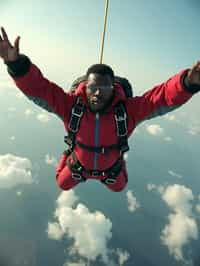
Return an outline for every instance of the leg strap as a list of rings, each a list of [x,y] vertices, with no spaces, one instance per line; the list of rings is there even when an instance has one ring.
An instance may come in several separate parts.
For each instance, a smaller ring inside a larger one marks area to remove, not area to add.
[[[73,178],[78,181],[81,182],[85,182],[86,180],[86,179],[82,174],[83,170],[82,166],[77,162],[79,161],[73,161],[73,164],[71,161],[72,157],[71,159],[71,156],[69,156],[66,161],[66,163],[70,169],[72,173],[72,178]]]
[[[96,176],[104,176],[109,175],[104,179],[100,181],[106,184],[112,184],[115,182],[116,178],[116,177],[120,172],[122,168],[122,158],[118,159],[110,168],[103,170],[98,170],[86,169],[78,160],[75,155],[75,153],[72,153],[71,156],[69,156],[66,162],[72,172],[72,176],[77,180],[82,181],[86,181],[86,178],[82,176],[84,172],[91,175]],[[71,161],[73,158],[73,162]]]
[[[121,172],[122,166],[122,161],[121,159],[119,160],[112,166],[108,176],[104,179],[100,181],[103,183],[106,184],[114,184],[116,182],[116,178],[119,174]]]

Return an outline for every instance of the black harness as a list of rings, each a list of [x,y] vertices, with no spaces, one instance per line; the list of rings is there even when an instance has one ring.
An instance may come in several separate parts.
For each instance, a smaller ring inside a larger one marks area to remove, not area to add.
[[[129,150],[128,141],[128,118],[126,108],[122,102],[117,103],[114,109],[114,115],[116,124],[116,128],[118,139],[118,143],[108,146],[89,146],[82,143],[76,141],[76,135],[79,129],[81,120],[83,116],[85,108],[82,100],[79,96],[76,102],[72,109],[71,115],[68,128],[68,135],[64,137],[64,141],[68,144],[68,149],[63,153],[70,155],[67,160],[67,164],[72,172],[72,177],[79,181],[86,181],[86,178],[82,175],[85,173],[95,176],[108,176],[101,182],[108,184],[114,184],[116,177],[121,171],[123,158],[123,154]],[[113,149],[116,149],[120,151],[120,158],[109,168],[104,170],[100,170],[86,169],[78,160],[75,155],[73,151],[76,144],[82,148],[92,152],[102,153],[104,154]]]

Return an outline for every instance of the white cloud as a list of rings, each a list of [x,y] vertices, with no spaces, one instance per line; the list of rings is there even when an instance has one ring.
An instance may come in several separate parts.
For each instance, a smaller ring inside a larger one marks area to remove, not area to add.
[[[39,114],[38,113],[37,118],[38,120],[43,123],[48,123],[50,120],[50,116],[45,112],[46,113],[43,112]]]
[[[17,196],[21,196],[22,195],[22,191],[16,191]]]
[[[69,192],[65,192],[61,193],[57,200],[57,206],[59,207],[66,206],[73,207],[78,200],[78,198],[73,191],[67,191]]]
[[[15,139],[15,136],[11,136],[10,139],[12,141],[16,140]]]
[[[54,166],[57,166],[58,162],[56,158],[55,157],[48,154],[46,154],[45,159],[46,164]]]
[[[192,207],[191,202],[194,198],[193,194],[191,190],[192,189],[186,188],[186,187],[182,185],[175,184],[171,186],[168,186],[165,190],[164,194],[162,195],[162,199],[166,202],[169,207],[176,211],[183,211],[181,212],[188,214],[186,215],[191,215],[191,211]]]
[[[183,176],[179,174],[174,172],[171,170],[169,170],[168,173],[172,176],[179,178],[183,178]]]
[[[167,114],[164,116],[167,120],[172,121],[176,121],[176,116],[173,114]]]
[[[128,190],[126,194],[127,195],[128,205],[128,209],[130,212],[134,212],[136,209],[140,207],[139,201],[138,203],[137,200],[135,196],[133,195],[132,191]]]
[[[170,121],[171,122],[176,123],[176,124],[181,126],[182,127],[183,126],[182,117],[181,120],[174,114],[169,113],[164,116],[166,120]],[[180,114],[180,112],[179,115],[182,115],[180,116],[184,117],[184,114]]]
[[[200,204],[197,204],[196,206],[196,210],[200,215]]]
[[[50,239],[59,240],[64,236],[64,232],[65,233],[57,222],[53,222],[55,223],[48,223],[48,235]]]
[[[198,199],[199,202],[197,203],[195,209],[196,207],[196,211],[200,214],[200,194],[199,194],[197,199]]]
[[[130,255],[127,251],[122,251],[121,249],[117,249],[116,254],[117,252],[118,258],[118,264],[119,266],[123,266],[125,262],[129,259]]]
[[[147,190],[149,191],[153,191],[151,190],[156,189],[156,185],[154,184],[147,184]]]
[[[147,184],[147,190],[150,191],[155,190],[161,194],[164,192],[164,187],[160,185],[151,184]]]
[[[150,125],[146,125],[146,129],[148,133],[155,136],[159,136],[163,135],[164,131],[163,128],[159,127],[161,126],[157,124],[152,124]]]
[[[173,141],[171,140],[173,139],[169,136],[166,136],[164,130],[160,125],[156,124],[146,124],[145,127],[147,132],[151,135],[159,137],[162,137],[164,141],[169,142]]]
[[[187,132],[191,135],[196,136],[194,135],[199,135],[200,133],[200,126],[198,125],[194,125],[190,127]]]
[[[29,159],[20,157],[10,154],[6,154],[4,155],[0,155],[0,188],[11,188],[16,186],[20,184],[30,184],[34,181],[33,180],[31,172],[32,167],[31,162]]]
[[[30,109],[26,109],[25,112],[24,112],[27,117],[35,113],[34,112],[34,111]]]
[[[16,97],[20,99],[25,98],[25,95],[20,91],[19,90],[16,94]]]
[[[190,217],[186,214],[181,211],[177,211],[174,213],[169,215],[169,224],[165,226],[165,227],[162,232],[161,239],[164,245],[168,247],[170,254],[174,255],[175,259],[180,260],[184,260],[183,254],[182,251],[183,246],[189,243],[191,239],[197,239],[198,237],[198,231],[196,222],[194,218]]]
[[[112,223],[109,219],[105,217],[103,213],[99,211],[91,212],[89,210],[85,205],[81,203],[75,204],[78,198],[76,196],[73,190],[62,192],[57,201],[57,206],[55,211],[54,216],[56,220],[54,223],[49,222],[47,232],[51,239],[59,240],[65,235],[74,240],[74,244],[71,248],[70,255],[77,254],[88,260],[93,261],[100,255],[105,263],[109,262],[108,261],[107,250],[107,243],[112,235],[111,231],[112,227]]]
[[[164,138],[165,141],[170,142],[173,140],[171,137],[168,136]]]
[[[198,239],[198,231],[197,224],[193,216],[192,211],[192,206],[191,202],[194,198],[192,191],[184,186],[176,184],[175,185],[169,186],[165,189],[164,193],[162,196],[162,198],[172,210],[173,212],[168,216],[169,222],[162,231],[161,238],[162,243],[168,247],[170,253],[174,256],[176,260],[184,260],[182,247],[187,244],[193,239]]]

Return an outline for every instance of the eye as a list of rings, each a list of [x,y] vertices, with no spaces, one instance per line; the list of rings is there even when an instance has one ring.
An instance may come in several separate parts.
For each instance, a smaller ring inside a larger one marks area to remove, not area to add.
[[[96,92],[94,91],[99,90],[103,92],[108,92],[113,89],[113,86],[111,85],[99,85],[101,86],[94,85],[90,84],[92,85],[87,85],[87,89],[91,90],[89,91]]]

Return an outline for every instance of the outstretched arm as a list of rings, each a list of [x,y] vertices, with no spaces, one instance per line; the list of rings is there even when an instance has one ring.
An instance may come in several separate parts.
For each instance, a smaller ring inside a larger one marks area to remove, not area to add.
[[[127,104],[127,108],[130,117],[134,120],[136,125],[145,120],[153,118],[157,116],[163,115],[179,107],[189,100],[192,96],[200,90],[200,62],[198,62],[190,69],[184,70],[177,74],[172,77],[165,82],[152,88],[141,96],[134,97],[128,99]]]
[[[199,91],[200,89],[200,61],[197,61],[187,73],[187,75],[185,75],[184,84],[186,88],[189,92],[193,92],[194,93]]]
[[[0,34],[0,56],[8,67],[8,71],[18,88],[31,100],[38,105],[50,112],[56,113],[62,120],[66,120],[70,112],[70,108],[75,100],[73,95],[66,93],[65,94],[64,90],[54,83],[45,78],[39,69],[32,63],[28,57],[19,53],[19,41],[20,37],[18,36],[15,41],[13,47],[11,44],[4,28],[1,28],[2,36]]]

